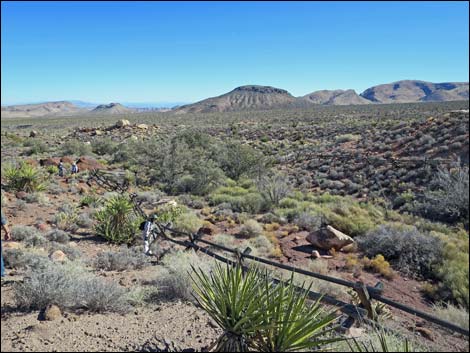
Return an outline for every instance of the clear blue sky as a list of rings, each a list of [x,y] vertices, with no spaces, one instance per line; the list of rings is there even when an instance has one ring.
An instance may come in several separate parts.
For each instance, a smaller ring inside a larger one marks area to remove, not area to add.
[[[404,79],[418,79],[436,82],[469,80],[469,6],[467,2],[310,2],[11,2],[1,2],[1,104],[70,99],[98,102],[190,102],[224,93],[240,85],[251,84],[269,85],[285,89],[297,96],[321,89],[353,88],[360,92],[373,85]]]

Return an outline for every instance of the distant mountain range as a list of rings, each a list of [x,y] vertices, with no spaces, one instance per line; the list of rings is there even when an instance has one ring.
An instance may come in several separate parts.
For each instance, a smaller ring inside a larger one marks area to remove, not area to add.
[[[249,85],[238,87],[227,93],[194,103],[174,107],[171,111],[179,114],[192,113],[224,112],[233,111],[310,107],[321,105],[356,105],[390,103],[433,102],[464,100],[469,100],[469,82],[454,82],[436,83],[414,80],[404,80],[386,84],[378,85],[367,89],[359,95],[353,89],[343,90],[324,90],[316,91],[301,97],[295,97],[286,90],[269,86]],[[146,107],[136,103],[133,107],[123,105],[119,103],[101,104],[96,106],[92,103],[80,101],[58,101],[33,104],[1,106],[1,118],[55,116],[90,115],[109,115],[130,114],[145,111],[168,111],[168,108],[157,108],[150,105]]]
[[[343,90],[326,90],[316,91],[301,97],[295,97],[285,90],[267,86],[245,86],[239,87],[225,94],[176,108],[176,112],[182,113],[197,112],[201,113],[208,112],[216,112],[235,111],[253,109],[267,109],[291,107],[300,107],[320,105],[354,105],[388,103],[398,103],[469,100],[469,82],[457,83],[435,83],[413,80],[404,80],[372,87],[367,89],[359,95],[353,89]]]

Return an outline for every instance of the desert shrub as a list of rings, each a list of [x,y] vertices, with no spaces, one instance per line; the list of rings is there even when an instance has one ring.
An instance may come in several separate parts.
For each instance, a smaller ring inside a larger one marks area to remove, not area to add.
[[[438,294],[441,299],[446,300],[453,300],[468,309],[470,307],[469,302],[469,247],[468,236],[466,232],[462,232],[446,237],[442,237],[444,242],[443,251],[443,260],[436,269],[437,275],[441,282],[438,289]]]
[[[40,247],[47,244],[47,240],[36,228],[28,226],[14,226],[12,229],[12,237],[17,241],[21,241],[28,247]]]
[[[250,219],[252,220],[247,220],[241,227],[239,231],[239,235],[243,237],[250,238],[256,237],[261,235],[263,232],[263,228],[256,220]]]
[[[41,269],[45,267],[50,261],[46,256],[33,252],[25,250],[19,249],[3,249],[4,264],[6,268],[15,269],[24,269],[28,268]]]
[[[110,271],[120,271],[140,269],[148,265],[147,257],[138,249],[132,248],[123,247],[117,252],[108,251],[99,253],[94,259],[93,264],[94,268],[101,270]]]
[[[271,241],[265,236],[263,235],[259,235],[249,240],[248,244],[253,250],[254,248],[254,253],[252,252],[251,254],[256,256],[265,257],[263,258],[271,257],[275,257],[276,253],[276,249],[275,244]]]
[[[23,241],[28,238],[35,236],[40,235],[39,231],[35,228],[30,226],[13,226],[11,230],[12,236],[15,241]]]
[[[94,223],[92,218],[91,218],[89,213],[83,213],[79,215],[76,221],[76,224],[81,228],[89,229],[92,228]]]
[[[46,233],[46,238],[50,241],[51,241],[59,243],[66,244],[70,241],[70,237],[68,233],[59,229],[55,229]]]
[[[463,307],[456,306],[449,304],[446,305],[442,304],[438,304],[433,306],[433,311],[435,316],[443,320],[454,323],[456,325],[468,330],[469,328],[469,314],[467,310]]]
[[[58,213],[54,216],[53,223],[60,229],[66,231],[70,231],[72,232],[77,230],[78,228],[77,222],[78,218],[78,209],[74,206],[67,203],[59,207]]]
[[[364,268],[367,269],[371,270],[374,272],[379,273],[383,276],[388,279],[393,279],[394,275],[390,267],[390,265],[385,259],[383,255],[379,254],[372,259],[365,257],[362,261]]]
[[[382,226],[364,236],[356,238],[360,249],[369,257],[374,257],[378,255],[383,255],[385,259],[391,263],[397,270],[411,276],[425,278],[435,278],[435,269],[442,258],[442,243],[435,237],[423,234],[413,227],[404,227],[400,228],[392,226]]]
[[[264,173],[266,166],[266,162],[262,153],[249,146],[234,141],[228,143],[222,147],[220,152],[218,155],[218,162],[221,168],[225,173],[225,175],[232,179],[237,180],[242,176],[247,176],[258,175]]]
[[[299,229],[304,230],[311,232],[313,232],[319,230],[321,226],[322,221],[322,217],[318,215],[314,214],[310,212],[302,212],[294,218],[293,223],[299,227]]]
[[[97,234],[98,235],[113,243],[122,244],[124,243],[129,244],[135,240],[135,236],[138,231],[141,219],[135,215],[133,205],[127,197],[123,195],[119,195],[106,201],[104,207],[95,214],[96,223],[94,228]]]
[[[20,211],[24,211],[26,209],[27,205],[26,206],[26,201],[19,199],[18,198],[15,202],[15,208]]]
[[[126,300],[127,291],[114,283],[92,275],[88,273],[76,263],[71,262],[63,264],[51,263],[43,269],[31,269],[22,282],[17,283],[14,287],[14,295],[17,306],[22,309],[39,310],[44,308],[50,304],[54,304],[64,309],[72,310],[85,309],[92,312],[125,312],[129,309],[129,305]]]
[[[266,209],[266,203],[264,198],[257,192],[251,189],[247,189],[240,186],[231,187],[227,186],[228,187],[221,187],[215,190],[214,193],[210,195],[209,200],[211,205],[229,204],[231,209],[236,212],[240,212],[257,213]]]
[[[193,212],[186,212],[181,214],[175,219],[174,223],[174,227],[176,230],[188,233],[195,233],[201,228],[203,224],[201,219]]]
[[[347,134],[343,134],[345,135],[341,135],[335,136],[335,141],[338,143],[342,143],[352,141],[358,141],[362,138],[361,137],[360,135]]]
[[[191,168],[190,173],[179,177],[176,181],[173,190],[179,193],[188,193],[196,195],[206,195],[221,183],[224,178],[224,174],[214,161],[210,160],[201,160]]]
[[[191,267],[200,268],[208,274],[213,266],[213,263],[199,256],[193,251],[189,251],[185,252],[181,251],[176,251],[165,255],[162,261],[163,266],[159,268],[155,284],[159,290],[159,298],[163,300],[171,300],[169,301],[180,299],[187,301],[194,301],[194,291],[191,285],[190,273]]]
[[[433,220],[448,222],[464,221],[468,226],[469,218],[469,170],[467,166],[459,167],[449,170],[439,169],[432,181],[430,185],[430,189],[425,192],[423,201],[417,203],[416,208],[417,212],[424,216]]]
[[[291,191],[291,186],[287,177],[284,175],[278,173],[274,174],[261,177],[257,182],[257,187],[260,193],[267,203],[277,206],[281,200],[288,196]]]
[[[63,157],[64,156],[68,155],[83,156],[89,155],[93,152],[92,151],[91,145],[85,143],[81,141],[75,140],[71,140],[66,142],[62,145],[60,150]]]
[[[12,164],[6,164],[2,170],[2,178],[5,178],[8,188],[15,191],[21,191],[30,192],[41,191],[45,190],[44,178],[40,171],[31,165],[22,161],[18,165]]]
[[[93,152],[94,153],[101,156],[106,155],[106,154],[111,155],[115,152],[116,152],[119,147],[118,144],[111,139],[109,138],[104,138],[102,139],[93,141],[91,145],[91,148]]]
[[[79,203],[80,207],[86,206],[91,207],[96,207],[100,206],[103,202],[103,199],[100,197],[96,195],[89,194],[87,195],[86,195],[81,198]]]
[[[37,154],[40,154],[48,151],[48,146],[43,142],[39,140],[29,140],[25,142],[24,146],[29,148],[26,152],[25,154],[29,156]]]

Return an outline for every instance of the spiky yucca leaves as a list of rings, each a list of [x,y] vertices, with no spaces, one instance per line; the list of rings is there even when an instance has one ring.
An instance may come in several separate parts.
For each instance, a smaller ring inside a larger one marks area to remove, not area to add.
[[[106,201],[104,208],[99,211],[95,214],[95,218],[97,221],[95,228],[96,233],[111,242],[119,244],[127,243],[128,244],[132,243],[138,230],[141,219],[135,215],[132,204],[126,196],[123,195],[119,195]]]
[[[266,308],[268,310],[263,311],[264,317],[264,328],[260,329],[255,340],[255,344],[258,351],[267,352],[292,352],[309,349],[321,350],[325,345],[342,340],[339,338],[328,338],[328,335],[335,329],[332,325],[337,317],[332,313],[325,313],[321,305],[319,299],[311,305],[307,304],[309,288],[303,288],[299,289],[295,287],[291,279],[287,284],[282,283],[274,287],[274,290],[266,290],[264,293],[267,299]]]
[[[274,285],[265,273],[261,273],[259,269],[251,268],[245,272],[239,267],[222,267],[218,264],[212,274],[208,275],[201,271],[194,270],[193,280],[198,302],[224,330],[224,334],[217,340],[215,351],[245,352],[250,350],[270,352],[293,351],[310,348],[321,349],[323,345],[340,340],[336,338],[330,339],[325,338],[332,329],[331,325],[335,318],[332,314],[324,314],[318,301],[311,306],[307,305],[307,290],[298,290],[291,281],[287,284]]]
[[[262,292],[265,287],[258,269],[251,270],[244,274],[241,267],[223,267],[217,263],[213,272],[209,275],[200,270],[193,269],[192,279],[194,284],[194,288],[197,295],[196,299],[203,309],[224,329],[224,334],[217,340],[216,352],[245,352],[249,351],[251,340],[257,331],[262,327],[264,320],[265,297]],[[272,285],[266,284],[267,290],[271,290]]]
[[[15,191],[19,191],[32,192],[41,191],[45,190],[44,180],[42,175],[38,169],[29,164],[23,161],[18,164],[20,165],[9,164],[4,167],[2,172],[3,176],[7,182],[9,188]]]

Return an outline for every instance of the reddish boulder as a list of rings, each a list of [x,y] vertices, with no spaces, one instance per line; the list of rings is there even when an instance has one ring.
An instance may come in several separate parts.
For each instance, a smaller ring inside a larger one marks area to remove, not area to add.
[[[107,168],[102,164],[96,160],[90,157],[80,157],[77,163],[78,168],[82,171],[85,170],[103,169]]]
[[[60,158],[53,157],[55,158],[50,157],[48,158],[39,160],[39,164],[44,167],[51,166],[58,166],[59,162],[60,162]]]

